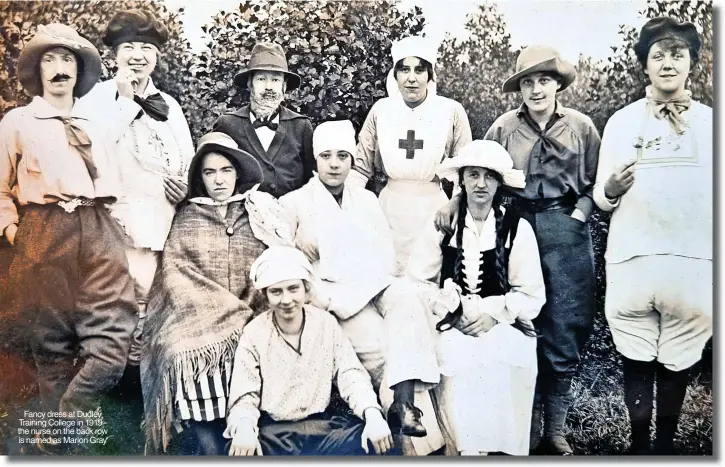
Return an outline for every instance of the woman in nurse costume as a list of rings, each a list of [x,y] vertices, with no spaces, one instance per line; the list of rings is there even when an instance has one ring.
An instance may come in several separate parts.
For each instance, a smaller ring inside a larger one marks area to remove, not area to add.
[[[434,68],[437,48],[427,39],[415,36],[395,42],[391,49],[394,65],[391,75],[398,86],[389,86],[389,97],[381,99],[373,105],[360,132],[354,167],[349,177],[349,183],[364,186],[372,179],[373,191],[378,192],[381,205],[392,230],[396,254],[396,275],[403,275],[415,238],[435,212],[448,201],[435,172],[443,160],[454,156],[460,148],[471,141],[471,130],[465,110],[459,102],[435,94]]]

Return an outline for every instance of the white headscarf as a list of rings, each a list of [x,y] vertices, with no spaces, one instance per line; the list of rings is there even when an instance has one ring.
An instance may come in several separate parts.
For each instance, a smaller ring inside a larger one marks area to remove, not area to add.
[[[427,38],[416,36],[409,36],[393,43],[391,47],[391,53],[393,60],[393,67],[389,72],[386,81],[386,89],[390,97],[397,96],[401,96],[394,73],[394,69],[395,65],[398,61],[411,56],[418,57],[427,61],[432,65],[434,71],[432,79],[428,82],[428,91],[429,95],[436,95],[435,69],[437,60],[437,49],[434,42]]]
[[[313,153],[316,159],[323,151],[334,150],[342,150],[348,152],[354,157],[356,153],[355,131],[351,121],[346,120],[340,121],[330,121],[322,123],[315,128],[313,135]]]
[[[253,263],[250,269],[250,277],[256,289],[261,290],[273,285],[284,281],[296,279],[305,280],[310,280],[313,273],[312,266],[302,252],[295,248],[284,246],[272,246],[263,252]]]

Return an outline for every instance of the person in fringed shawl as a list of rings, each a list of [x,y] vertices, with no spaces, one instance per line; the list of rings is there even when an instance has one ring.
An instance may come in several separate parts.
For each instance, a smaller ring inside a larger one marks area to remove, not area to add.
[[[229,136],[215,131],[204,136],[190,165],[188,184],[189,194],[179,207],[163,252],[161,264],[150,291],[146,326],[142,334],[141,377],[144,401],[147,453],[163,451],[183,455],[225,455],[223,434],[227,407],[228,384],[234,352],[243,328],[261,306],[260,298],[249,279],[250,266],[266,247],[253,234],[244,201],[252,186],[261,182],[264,176],[258,162],[249,154],[239,149]]]

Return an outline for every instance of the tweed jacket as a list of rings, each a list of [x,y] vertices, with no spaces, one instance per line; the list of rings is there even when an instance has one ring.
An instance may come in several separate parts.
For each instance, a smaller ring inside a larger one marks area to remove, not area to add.
[[[261,190],[278,197],[301,187],[311,178],[315,165],[312,143],[313,128],[309,118],[280,106],[279,126],[268,150],[265,151],[250,120],[250,106],[246,105],[235,112],[227,113],[219,117],[213,127],[213,131],[220,131],[232,137],[241,149],[248,152],[259,161],[264,173],[264,180],[260,187]]]

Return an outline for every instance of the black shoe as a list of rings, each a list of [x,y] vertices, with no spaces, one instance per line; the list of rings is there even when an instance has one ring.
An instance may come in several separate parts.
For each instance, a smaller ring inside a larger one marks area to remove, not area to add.
[[[566,439],[563,435],[546,435],[543,441],[542,441],[538,450],[545,455],[564,456],[570,456],[574,455],[573,450]]]
[[[387,414],[387,420],[391,430],[395,433],[401,433],[404,435],[415,437],[425,437],[428,433],[421,423],[422,411],[413,405],[407,402],[403,403],[399,402],[394,402],[390,407]]]

